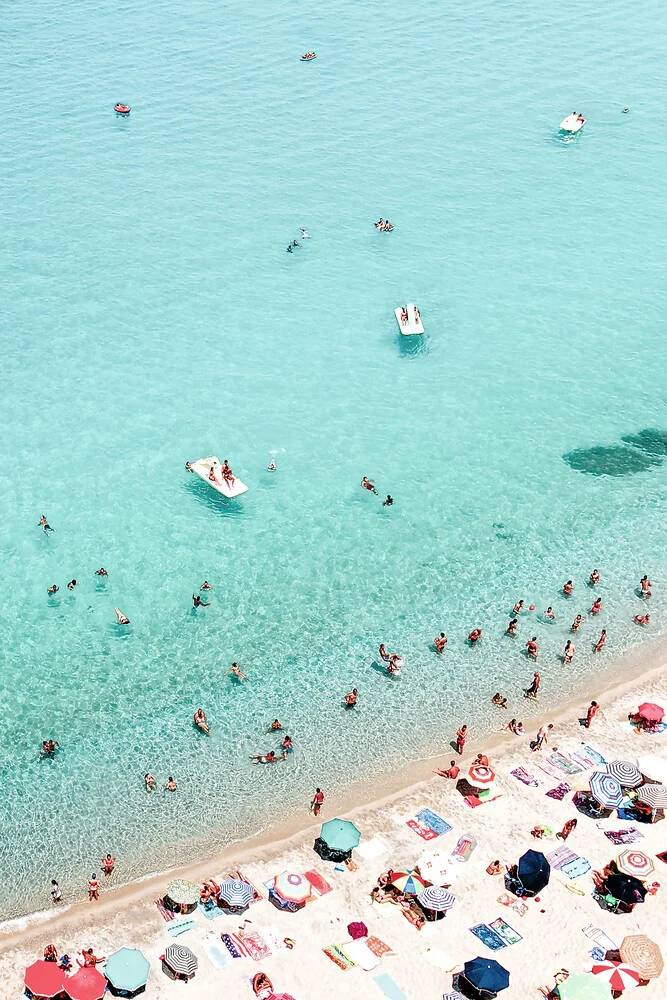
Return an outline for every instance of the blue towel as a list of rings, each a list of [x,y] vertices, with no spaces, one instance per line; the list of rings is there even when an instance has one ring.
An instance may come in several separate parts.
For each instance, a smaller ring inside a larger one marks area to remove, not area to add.
[[[199,909],[208,920],[213,920],[223,915],[224,911],[214,903],[203,904],[200,900],[197,905]]]
[[[373,977],[380,990],[390,1000],[409,1000],[389,974],[382,974],[377,976]]]
[[[574,879],[585,874],[592,869],[589,861],[583,857],[579,857],[574,860],[562,866],[561,871],[567,875],[570,880]]]
[[[417,813],[417,818],[424,823],[437,834],[441,835],[452,829],[451,825],[429,809],[426,808]]]
[[[172,937],[176,937],[183,933],[193,929],[197,926],[194,919],[187,919],[170,923],[167,927],[167,931]]]
[[[470,927],[470,931],[492,951],[497,951],[507,946],[507,942],[503,940],[497,932],[486,924],[481,924]]]

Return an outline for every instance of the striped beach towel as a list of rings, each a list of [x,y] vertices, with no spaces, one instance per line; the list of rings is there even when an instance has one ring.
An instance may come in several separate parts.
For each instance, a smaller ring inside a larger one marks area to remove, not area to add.
[[[328,957],[343,971],[353,968],[356,964],[338,944],[333,944],[322,949],[324,953]]]

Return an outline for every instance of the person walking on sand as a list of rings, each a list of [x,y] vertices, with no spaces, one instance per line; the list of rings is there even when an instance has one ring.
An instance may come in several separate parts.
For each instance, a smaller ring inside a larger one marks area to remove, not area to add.
[[[600,652],[603,648],[607,636],[606,629],[603,629],[599,638],[594,648],[594,652]]]
[[[585,728],[590,728],[591,723],[597,712],[599,707],[597,701],[592,701],[587,709],[587,713],[585,723]]]
[[[467,737],[467,725],[462,725],[458,730],[456,736],[456,748],[459,755],[462,755]]]
[[[95,873],[94,872],[88,880],[89,901],[99,900],[99,894],[100,886],[99,882]]]
[[[564,842],[568,839],[569,835],[573,832],[577,825],[577,819],[575,818],[567,821],[564,825],[562,831],[556,833],[556,838],[564,841]]]
[[[553,724],[551,724],[541,726],[536,735],[536,739],[533,747],[532,748],[533,752],[542,749],[542,746],[548,742],[548,736],[553,728]]]
[[[311,810],[315,816],[319,816],[325,797],[325,796],[321,789],[317,787],[310,806]]]
[[[525,692],[525,698],[531,698],[536,699],[538,694],[538,690],[540,685],[541,680],[541,676],[538,672],[534,672],[533,676],[533,680],[529,688]]]

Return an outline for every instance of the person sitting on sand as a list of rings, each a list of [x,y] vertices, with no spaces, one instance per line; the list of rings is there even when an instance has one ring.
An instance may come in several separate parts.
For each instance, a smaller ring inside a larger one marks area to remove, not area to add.
[[[500,694],[501,693],[496,693],[492,698],[492,704],[496,705],[505,709],[508,708],[507,699]]]
[[[58,958],[58,954],[56,949],[53,944],[49,944],[44,948],[43,955],[43,960],[46,962],[57,962]]]
[[[517,721],[516,731],[516,735],[525,735],[525,730],[522,722],[520,720],[518,723]]]
[[[468,637],[468,641],[471,645],[475,645],[482,637],[482,628],[475,628],[470,632]]]
[[[155,778],[149,773],[145,773],[145,783],[146,791],[151,792],[157,789],[157,783]]]
[[[474,761],[472,766],[476,766],[489,767],[489,760],[488,756],[481,752],[479,752],[476,757]]]
[[[172,792],[176,791],[177,787],[177,781],[170,775],[166,784],[165,785],[165,790],[168,790]]]
[[[460,768],[455,761],[451,761],[448,769],[444,770],[440,769],[434,772],[440,776],[449,779],[456,779],[460,772]]]
[[[120,609],[116,607],[114,610],[117,616],[118,624],[125,625],[130,624],[130,620],[124,615]]]
[[[439,637],[435,637],[433,641],[435,649],[437,653],[442,653],[444,650],[448,640],[444,632],[441,632]]]
[[[344,696],[345,707],[352,708],[357,704],[358,690],[354,687],[352,691]]]
[[[194,721],[195,725],[207,734],[210,732],[209,727],[207,722],[207,718],[202,708],[198,708],[194,714]]]
[[[94,955],[92,947],[80,952],[84,960],[82,964],[77,958],[78,965],[84,968],[93,967],[106,961],[106,956],[98,957]]]
[[[65,972],[69,972],[72,968],[72,963],[70,958],[68,954],[63,954],[58,962],[58,966],[61,970]]]
[[[566,841],[577,825],[577,820],[578,819],[574,818],[567,821],[564,825],[562,831],[556,833],[556,838],[561,840]]]
[[[510,621],[506,630],[506,634],[512,636],[517,636],[518,618],[514,617]]]
[[[514,734],[517,734],[517,719],[513,719],[504,725],[502,730],[506,730]]]
[[[226,672],[225,676],[229,674],[233,674],[236,678],[242,681],[247,681],[248,677],[242,672],[239,666],[236,662],[233,662],[231,668]]]
[[[487,866],[486,871],[488,874],[493,876],[500,875],[503,867],[498,859],[496,859]]]

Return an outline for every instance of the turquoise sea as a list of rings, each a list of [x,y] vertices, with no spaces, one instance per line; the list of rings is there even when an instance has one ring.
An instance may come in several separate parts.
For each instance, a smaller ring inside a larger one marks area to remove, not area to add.
[[[57,877],[67,900],[78,898],[103,852],[119,856],[118,879],[129,879],[230,843],[288,816],[303,817],[316,783],[328,793],[444,747],[463,720],[475,738],[499,724],[488,698],[498,689],[511,698],[511,715],[527,716],[520,694],[533,672],[520,647],[538,633],[544,706],[556,705],[642,635],[631,620],[641,605],[632,591],[645,571],[654,582],[651,636],[661,633],[665,614],[667,214],[667,95],[663,7],[655,0],[585,5],[570,0],[497,3],[228,2],[140,0],[109,5],[38,0],[3,11],[0,273],[0,792],[0,918],[49,906],[50,878]],[[185,462],[215,452],[251,487],[240,501],[223,501],[184,471]],[[558,660],[574,615],[591,607],[586,580],[593,566],[602,573],[603,614],[582,626],[572,669]],[[276,746],[263,730],[278,715],[295,741],[294,758],[274,768],[253,767],[247,755]],[[517,599],[556,610],[557,625],[523,619],[518,641],[503,637],[508,612]],[[418,303],[427,333],[418,343],[399,336],[392,309],[408,300]],[[380,640],[407,658],[401,676],[391,681],[373,666]],[[145,794],[143,774],[179,780],[178,793]],[[560,135],[557,124],[575,108],[589,120],[576,137]],[[194,610],[191,597],[205,578],[213,584],[212,607]],[[200,705],[209,714],[211,738],[194,732],[191,714]],[[50,735],[63,746],[55,760],[38,760],[40,741]],[[590,650],[601,627],[609,629],[608,651],[594,662]],[[246,667],[247,685],[224,675],[234,659]],[[488,636],[476,650],[463,641],[475,624]],[[345,713],[341,695],[358,686],[359,708]],[[442,658],[429,643],[441,629],[451,638]],[[380,498],[359,489],[363,474],[377,480]],[[570,576],[577,588],[568,604],[557,592]],[[388,235],[372,227],[381,215],[395,224]],[[115,625],[115,605],[131,618],[130,628]],[[117,100],[133,106],[126,119],[113,114]],[[37,526],[42,512],[57,531],[48,536]],[[312,236],[288,255],[301,226]]]

